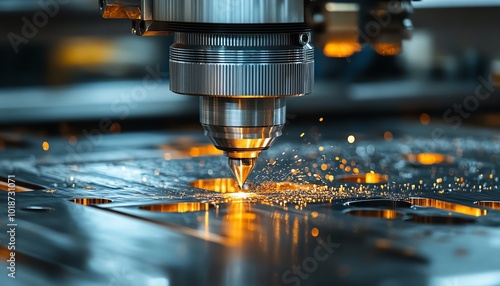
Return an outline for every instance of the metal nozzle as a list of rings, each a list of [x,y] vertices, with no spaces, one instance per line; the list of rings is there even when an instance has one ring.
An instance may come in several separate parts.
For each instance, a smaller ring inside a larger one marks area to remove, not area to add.
[[[250,173],[253,169],[260,152],[269,148],[278,136],[282,135],[282,129],[285,122],[286,106],[286,100],[283,98],[250,98],[244,99],[226,98],[200,97],[200,120],[205,130],[205,135],[207,135],[218,149],[224,150],[229,159],[228,163],[238,182],[241,188]]]
[[[242,188],[246,181],[249,175],[254,168],[256,163],[256,158],[233,158],[229,157],[228,160],[228,164],[236,179],[240,188]]]

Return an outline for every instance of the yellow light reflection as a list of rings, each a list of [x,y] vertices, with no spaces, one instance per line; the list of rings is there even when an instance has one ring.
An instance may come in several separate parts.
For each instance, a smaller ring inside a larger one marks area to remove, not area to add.
[[[297,217],[294,217],[293,223],[292,234],[292,244],[295,246],[297,246],[299,242],[299,234],[300,230],[299,225],[299,221]]]
[[[182,213],[193,212],[203,211],[207,211],[215,207],[213,204],[196,202],[180,202],[182,203],[163,204],[151,205],[141,206],[140,209],[155,212]]]
[[[194,187],[211,191],[221,193],[239,193],[242,191],[239,186],[236,180],[229,178],[217,178],[213,179],[203,179],[194,181],[189,184]]]
[[[375,173],[363,173],[361,174],[350,175],[342,176],[338,176],[337,179],[343,181],[347,182],[362,183],[373,184],[384,183],[388,181],[389,179],[388,175],[386,175]]]
[[[49,143],[45,141],[42,143],[42,148],[44,151],[48,151],[50,147]]]
[[[398,55],[401,51],[401,43],[374,43],[372,46],[377,53],[383,56],[393,56]]]
[[[229,204],[227,210],[227,214],[223,217],[222,222],[224,232],[228,239],[229,244],[236,245],[241,244],[245,240],[258,240],[257,236],[260,232],[259,229],[259,225],[257,221],[257,214],[252,211],[250,204],[246,203],[237,202]]]
[[[446,155],[435,153],[421,153],[419,154],[405,154],[404,157],[409,161],[417,163],[424,165],[432,165],[446,163],[453,163],[454,159],[453,157]]]
[[[349,135],[347,139],[347,140],[350,144],[354,143],[356,139],[354,135]]]
[[[215,147],[216,146],[210,145],[205,145],[203,146],[199,146],[191,147],[188,152],[191,157],[209,156],[212,155],[223,155],[223,151],[220,150]]]
[[[394,210],[386,209],[357,209],[351,210],[347,209],[344,213],[345,214],[357,216],[368,217],[376,218],[393,219],[399,218],[403,216],[403,214]]]
[[[324,46],[323,51],[324,55],[328,57],[343,58],[352,56],[355,53],[361,51],[361,46],[359,43],[355,42],[346,42],[330,41]]]
[[[67,39],[58,47],[57,52],[56,63],[62,66],[85,66],[100,65],[113,62],[116,57],[112,56],[116,53],[116,43],[109,39],[83,38],[73,38],[71,39]]]
[[[258,187],[259,191],[289,191],[310,190],[314,190],[320,187],[320,186],[313,184],[301,184],[289,182],[264,182]]]
[[[453,203],[448,202],[435,199],[415,197],[409,199],[409,202],[415,205],[425,207],[431,207],[444,210],[477,217],[486,215],[488,211],[479,208],[466,206],[464,205]]]
[[[317,237],[319,234],[319,230],[317,228],[313,228],[311,231],[311,235],[314,237]]]
[[[226,196],[233,198],[238,199],[245,199],[255,195],[254,193],[238,192],[234,193],[230,193]]]
[[[18,184],[12,184],[12,182],[10,188],[8,184],[9,183],[2,181],[0,181],[0,190],[8,192],[27,192],[34,191],[34,189],[21,186]]]
[[[112,201],[108,199],[98,198],[77,198],[70,201],[72,201],[72,202],[83,205],[88,206],[90,205],[103,204],[111,203]]]
[[[213,156],[218,156],[223,155],[223,151],[219,150],[214,146],[210,144],[201,144],[198,142],[194,142],[189,138],[181,139],[177,142],[160,146],[160,149],[167,151],[164,155],[165,160],[175,159],[179,159],[192,157]]]
[[[474,203],[479,206],[493,209],[498,210],[500,210],[500,201],[478,201]]]

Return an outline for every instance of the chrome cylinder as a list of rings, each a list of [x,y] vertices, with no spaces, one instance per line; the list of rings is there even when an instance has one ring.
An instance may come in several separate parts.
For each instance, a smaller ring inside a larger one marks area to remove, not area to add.
[[[184,94],[223,97],[235,97],[240,98],[253,97],[280,97],[299,96],[312,92],[314,71],[313,48],[310,43],[311,37],[310,33],[306,31],[294,33],[193,33],[179,32],[175,33],[174,43],[170,49],[170,67],[171,75],[170,87],[173,92]]]
[[[153,0],[154,19],[159,21],[176,22],[205,23],[248,24],[290,23],[300,23],[304,22],[304,0],[202,0]]]
[[[200,97],[200,120],[202,125],[205,130],[205,135],[209,137],[217,148],[225,151],[229,158],[256,158],[261,151],[267,149],[281,133],[286,120],[286,98],[256,98],[240,99],[230,98]]]

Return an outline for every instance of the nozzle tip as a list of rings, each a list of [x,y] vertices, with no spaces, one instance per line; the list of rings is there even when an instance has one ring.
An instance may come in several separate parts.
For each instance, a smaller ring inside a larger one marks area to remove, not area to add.
[[[246,181],[249,175],[254,168],[256,163],[256,158],[229,158],[228,161],[229,166],[231,170],[236,178],[237,181],[240,188],[242,188]]]

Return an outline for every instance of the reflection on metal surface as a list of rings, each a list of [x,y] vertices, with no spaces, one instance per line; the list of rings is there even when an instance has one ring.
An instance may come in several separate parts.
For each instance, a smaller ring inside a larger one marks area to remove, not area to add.
[[[101,198],[77,198],[75,199],[69,200],[75,203],[87,206],[91,205],[104,204],[111,203],[112,201],[112,200]]]
[[[486,215],[489,211],[478,208],[462,205],[434,199],[414,197],[409,199],[409,201],[411,204],[423,207],[431,207],[444,210],[477,217]]]
[[[207,211],[215,207],[213,204],[196,202],[182,202],[180,203],[164,204],[148,205],[139,207],[140,209],[155,212],[182,213],[190,212]]]
[[[439,224],[454,225],[458,225],[474,223],[476,219],[462,217],[450,216],[411,216],[407,221],[416,223],[427,224]]]
[[[203,179],[194,181],[189,184],[194,187],[211,191],[221,193],[232,193],[241,192],[240,186],[239,188],[237,181],[231,178],[217,178],[213,179]]]
[[[214,145],[210,144],[201,143],[196,141],[191,138],[187,137],[185,138],[181,137],[181,138],[169,144],[161,145],[159,148],[166,151],[165,156],[164,156],[166,160],[175,159],[180,159],[193,157],[212,156],[218,156],[223,155],[223,151],[217,149]]]
[[[375,173],[367,173],[365,174],[350,175],[340,176],[339,175],[338,180],[346,182],[363,183],[371,184],[386,183],[389,179],[388,175],[386,175]]]
[[[260,192],[264,192],[285,191],[308,191],[315,190],[319,188],[321,188],[321,186],[313,184],[303,184],[288,182],[265,182],[256,188]]]
[[[222,220],[223,230],[225,234],[229,239],[229,243],[234,245],[239,244],[245,239],[251,240],[255,238],[252,236],[261,232],[257,230],[260,227],[257,221],[257,215],[253,212],[250,203],[245,203],[239,202],[229,204],[227,209],[227,213]]]
[[[382,208],[388,208],[392,209],[397,208],[410,208],[412,204],[406,201],[400,201],[384,199],[373,199],[371,200],[364,200],[352,201],[344,203],[344,206],[354,207],[367,208],[371,208],[375,207]]]
[[[53,208],[44,206],[30,206],[23,208],[20,210],[31,212],[50,212],[54,210]]]
[[[451,156],[442,154],[434,153],[421,153],[419,154],[405,154],[403,155],[405,159],[412,163],[424,165],[431,165],[447,163],[453,163],[455,159]]]
[[[404,214],[400,212],[394,210],[386,209],[349,209],[344,211],[344,214],[352,215],[356,216],[369,217],[376,218],[393,219],[400,218],[404,216]]]
[[[416,249],[410,246],[401,248],[401,247],[394,243],[389,239],[377,239],[374,244],[375,248],[381,251],[387,255],[391,255],[392,257],[396,257],[399,259],[403,259],[407,260],[409,259],[415,262],[422,263],[428,263],[428,258],[418,255]]]
[[[189,148],[189,154],[191,157],[210,156],[219,155],[223,155],[223,151],[219,150],[215,146],[211,145],[205,145],[201,146],[196,146]]]
[[[26,183],[20,181],[15,178],[8,179],[3,177],[0,177],[0,189],[1,191],[12,192],[28,192],[33,191],[36,189],[42,189],[42,187]]]
[[[478,201],[474,203],[479,206],[493,209],[498,210],[500,210],[500,201]]]
[[[255,193],[243,192],[240,191],[240,192],[229,193],[225,195],[225,198],[231,199],[231,201],[235,202],[239,200],[243,201],[244,200],[253,197],[257,196],[256,195]]]

